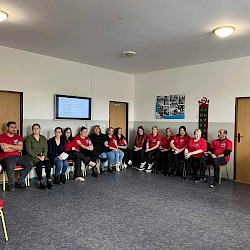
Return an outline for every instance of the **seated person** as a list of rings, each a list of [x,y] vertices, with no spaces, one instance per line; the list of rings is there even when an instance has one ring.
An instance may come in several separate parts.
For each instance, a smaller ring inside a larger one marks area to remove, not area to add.
[[[127,165],[132,165],[132,160],[131,151],[128,147],[127,141],[125,137],[122,133],[122,128],[120,127],[117,128],[116,136],[118,148],[123,151],[124,155],[123,162],[124,160],[124,168],[127,168]]]
[[[21,137],[17,135],[16,134],[16,122],[12,121],[11,121],[7,123],[7,132],[3,134],[0,135],[0,163],[5,170],[6,170],[8,178],[8,190],[10,191],[14,191],[14,187],[17,188],[21,188],[25,189],[25,185],[24,182],[25,178],[33,167],[33,163],[28,159],[21,155],[21,152],[23,148],[23,141]],[[21,165],[24,169],[21,174],[20,177],[16,183],[15,182],[15,169],[17,165]]]
[[[66,179],[65,174],[69,165],[68,160],[64,158],[62,158],[61,154],[66,152],[65,151],[65,146],[66,144],[64,138],[62,138],[63,131],[61,127],[56,127],[54,131],[55,132],[55,136],[49,139],[48,144],[48,156],[50,160],[55,166],[55,170],[54,183],[56,184],[60,184],[61,182],[64,184],[66,183]]]
[[[39,124],[33,124],[32,127],[32,131],[33,133],[26,138],[24,142],[25,148],[25,156],[32,161],[35,166],[36,166],[36,170],[38,182],[38,188],[41,189],[45,189],[46,187],[50,189],[54,187],[51,183],[51,167],[49,159],[47,156],[48,149],[47,140],[44,136],[40,134],[41,130],[41,128]],[[47,186],[44,185],[42,178],[42,169],[43,165],[45,168],[46,175],[47,181]]]
[[[192,168],[194,182],[198,182],[198,180],[197,173],[200,166],[200,159],[204,154],[204,153],[207,149],[207,143],[205,139],[203,138],[201,138],[201,130],[199,129],[195,129],[194,132],[194,138],[191,138],[188,143],[184,151],[185,157],[185,158],[187,161],[187,169],[190,168],[188,169]],[[201,179],[201,181],[204,181],[204,179]]]
[[[102,171],[106,170],[105,169],[105,167],[108,167],[108,161],[106,153],[109,149],[108,140],[109,142],[107,135],[101,133],[101,130],[99,125],[95,125],[94,128],[94,133],[90,134],[89,138],[90,138],[93,145],[95,154],[99,155],[101,166]]]
[[[169,175],[171,167],[171,161],[172,155],[170,146],[170,142],[171,142],[173,138],[172,136],[172,132],[171,128],[167,128],[166,131],[166,136],[164,137],[162,137],[160,148],[161,153],[160,154],[160,158],[158,170],[161,171],[162,169],[164,176]]]
[[[225,165],[229,162],[230,158],[230,154],[232,151],[232,141],[227,138],[227,131],[224,129],[220,129],[218,132],[218,139],[214,140],[210,149],[205,154],[201,159],[201,164],[200,168],[201,172],[201,178],[205,179],[205,172],[207,165],[208,162],[211,161],[213,165],[214,171],[214,179],[212,183],[211,181],[210,187],[213,188],[217,185],[219,184],[219,177],[220,167],[221,165]]]
[[[109,146],[109,150],[107,153],[107,154],[109,161],[109,171],[112,171],[112,166],[115,160],[116,167],[116,171],[120,171],[120,162],[122,162],[124,155],[124,153],[118,148],[116,136],[114,134],[114,130],[111,126],[108,130]]]
[[[179,133],[173,137],[172,141],[170,142],[170,146],[172,150],[172,164],[171,169],[170,176],[175,176],[181,160],[184,160],[184,150],[190,139],[190,136],[187,134],[185,126],[180,126],[179,131]]]
[[[146,170],[146,172],[152,172],[153,168],[153,165],[157,166],[158,164],[159,159],[160,155],[160,151],[159,149],[161,141],[161,137],[158,133],[158,128],[155,126],[153,126],[152,129],[152,134],[148,135],[147,140],[145,153],[146,159],[147,169],[145,166],[141,168],[141,167],[138,169],[139,171],[144,170]],[[158,172],[158,170],[156,166],[155,171],[157,174]],[[153,159],[154,157],[154,161],[153,163]]]
[[[137,135],[135,139],[133,151],[133,165],[135,168],[139,168],[141,166],[142,169],[144,167],[146,163],[144,157],[146,147],[147,139],[147,135],[146,135],[143,127],[141,126],[139,126],[137,130]]]
[[[76,136],[73,141],[74,143],[75,141],[76,150],[80,152],[85,156],[89,158],[94,164],[91,165],[95,165],[92,168],[92,176],[97,177],[97,174],[96,161],[98,157],[98,155],[94,150],[94,148],[90,138],[87,136],[87,132],[88,132],[87,128],[82,126],[80,130],[80,135]]]
[[[64,138],[66,143],[65,150],[67,154],[69,154],[68,160],[73,160],[74,162],[74,175],[75,181],[79,181],[84,182],[85,180],[83,177],[81,166],[81,162],[82,162],[86,165],[88,165],[92,167],[96,167],[96,163],[91,161],[90,158],[81,153],[76,149],[80,148],[76,144],[74,140],[73,142],[72,132],[71,128],[68,127],[64,129],[63,138]]]

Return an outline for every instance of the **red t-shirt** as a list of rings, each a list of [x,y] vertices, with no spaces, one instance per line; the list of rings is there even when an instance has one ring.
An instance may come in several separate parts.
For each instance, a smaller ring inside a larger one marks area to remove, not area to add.
[[[23,142],[23,141],[22,137],[18,136],[19,135],[15,135],[12,137],[9,136],[5,133],[0,135],[0,143],[5,143],[13,145],[18,145],[19,142]],[[0,160],[4,160],[2,159],[12,156],[18,156],[22,154],[17,150],[12,152],[3,152],[0,148]]]
[[[161,139],[161,147],[164,149],[169,149],[170,147],[170,143],[173,139],[172,135],[170,138],[164,137]]]
[[[77,136],[73,139],[73,143],[75,144],[75,148],[79,151],[80,151],[80,148],[78,144],[77,145],[77,140],[79,140],[83,145],[87,147],[91,144],[92,144],[91,141],[92,140],[88,137],[83,138],[79,135]]]
[[[117,148],[116,143],[117,143],[116,136],[113,135],[111,138],[108,136],[109,140],[109,146],[113,148]]]
[[[147,135],[145,134],[141,136],[137,135],[135,139],[135,144],[134,145],[140,148],[141,147],[145,147],[145,146],[147,139]]]
[[[123,140],[121,137],[117,142],[117,145],[120,146],[124,146],[125,144],[126,139],[124,136]]]
[[[187,145],[190,139],[190,137],[187,133],[186,135],[182,137],[178,135],[175,135],[173,139],[174,141],[174,145],[177,149],[181,149]]]
[[[204,138],[200,138],[200,140],[196,142],[194,140],[196,139],[192,138],[191,138],[188,143],[186,148],[187,148],[189,152],[193,152],[200,149],[204,151],[203,152],[198,154],[192,155],[194,158],[201,158],[207,150],[207,143],[205,139]]]
[[[230,150],[231,152],[232,150],[232,141],[228,140],[230,139],[227,139],[227,138],[223,140],[217,139],[212,142],[212,148],[214,149],[213,154],[218,155],[223,154],[226,149]],[[230,159],[230,155],[229,155],[225,157],[225,158],[228,163]]]
[[[161,137],[157,132],[157,135],[155,136],[151,135],[153,134],[148,135],[148,138],[149,148],[151,148],[157,145],[157,142],[160,141],[161,143]]]
[[[72,150],[72,148],[75,148],[76,150],[80,150],[78,149],[79,147],[76,142],[75,140],[71,141],[66,141],[65,150],[67,152]]]

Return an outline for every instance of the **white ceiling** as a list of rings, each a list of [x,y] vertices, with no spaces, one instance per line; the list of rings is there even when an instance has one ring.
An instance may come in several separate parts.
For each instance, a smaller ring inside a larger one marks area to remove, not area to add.
[[[159,70],[209,62],[228,59],[250,55],[250,0],[244,0],[106,0],[0,0],[0,9],[9,13],[9,18],[4,22],[0,23],[0,45],[82,63],[129,73],[136,74]],[[213,28],[225,25],[231,25],[236,27],[235,33],[230,37],[222,39],[215,37],[212,33]],[[133,50],[137,52],[137,56],[130,58],[124,58],[121,53],[127,50]]]

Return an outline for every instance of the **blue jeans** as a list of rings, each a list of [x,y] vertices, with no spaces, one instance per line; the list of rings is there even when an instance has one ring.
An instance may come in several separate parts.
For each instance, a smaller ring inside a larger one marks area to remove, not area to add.
[[[109,159],[109,166],[112,166],[115,159],[115,164],[118,165],[120,164],[120,160],[121,162],[122,160],[124,156],[124,155],[123,151],[119,150],[113,150],[111,151],[106,153]]]
[[[61,175],[65,175],[66,172],[68,167],[69,167],[69,164],[67,159],[65,160],[60,160],[57,156],[55,159],[54,157],[53,163],[55,166],[55,176],[59,176],[59,175],[61,171]]]
[[[102,152],[100,155],[101,158],[107,158],[107,153],[106,152]],[[101,162],[101,167],[107,167],[108,165],[108,161],[104,162]]]

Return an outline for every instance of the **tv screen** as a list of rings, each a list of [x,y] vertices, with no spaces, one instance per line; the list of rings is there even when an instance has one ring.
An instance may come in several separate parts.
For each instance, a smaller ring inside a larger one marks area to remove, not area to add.
[[[55,119],[73,119],[86,120],[90,120],[91,118],[91,98],[74,96],[60,95],[55,95]]]

